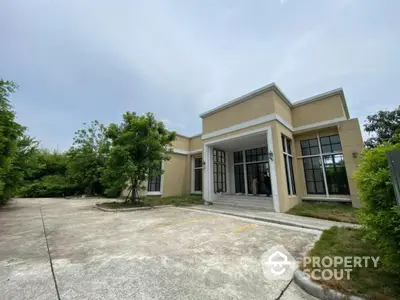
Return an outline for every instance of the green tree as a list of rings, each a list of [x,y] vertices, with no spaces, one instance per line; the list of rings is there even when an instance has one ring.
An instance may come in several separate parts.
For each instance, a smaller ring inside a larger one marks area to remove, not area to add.
[[[75,134],[73,147],[68,152],[68,176],[71,181],[84,189],[86,194],[103,194],[104,190],[101,180],[102,175],[105,165],[105,161],[110,142],[108,138],[105,137],[106,127],[96,120],[91,122],[85,129],[78,130]]]
[[[386,110],[382,111],[378,111],[378,113],[368,116],[365,124],[364,125],[364,130],[373,136],[364,143],[369,148],[373,148],[382,143],[386,141],[390,141],[394,137],[396,133],[400,133],[400,106],[392,111]]]
[[[176,135],[175,132],[168,131],[162,122],[157,121],[152,113],[148,113],[139,117],[133,112],[126,112],[123,116],[123,120],[121,124],[110,124],[105,135],[111,140],[111,145],[109,154],[107,158],[103,181],[109,187],[108,190],[117,189],[128,189],[131,202],[139,201],[139,192],[143,187],[143,182],[150,176],[156,176],[161,175],[162,171],[157,168],[163,161],[168,160],[171,152],[171,144]]]
[[[23,178],[23,174],[15,167],[18,163],[17,159],[18,157],[19,146],[22,141],[22,137],[26,128],[15,121],[15,113],[12,109],[9,99],[10,94],[14,92],[17,88],[17,85],[13,82],[0,79],[0,203],[4,203],[14,194]]]

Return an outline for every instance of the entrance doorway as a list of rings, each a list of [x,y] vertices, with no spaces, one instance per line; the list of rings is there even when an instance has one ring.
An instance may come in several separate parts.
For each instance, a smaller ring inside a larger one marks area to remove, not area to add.
[[[247,164],[247,169],[248,191],[249,194],[253,194],[271,196],[271,185],[269,167],[269,162],[262,162],[260,163],[255,163]],[[255,184],[256,190],[257,191],[253,191],[253,190]],[[256,182],[253,180],[256,179]]]

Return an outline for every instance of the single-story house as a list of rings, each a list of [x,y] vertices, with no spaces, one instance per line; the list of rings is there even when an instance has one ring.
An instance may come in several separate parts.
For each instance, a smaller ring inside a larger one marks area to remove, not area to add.
[[[351,202],[355,207],[359,207],[358,192],[352,176],[356,169],[358,157],[364,146],[358,119],[350,117],[344,93],[341,88],[292,103],[276,84],[272,83],[201,114],[202,124],[202,133],[191,137],[178,134],[173,144],[173,153],[170,160],[161,164],[165,174],[158,177],[150,178],[147,184],[147,195],[173,196],[194,193],[202,194],[204,201],[225,204],[232,204],[267,209],[278,212],[285,212],[303,200]]]

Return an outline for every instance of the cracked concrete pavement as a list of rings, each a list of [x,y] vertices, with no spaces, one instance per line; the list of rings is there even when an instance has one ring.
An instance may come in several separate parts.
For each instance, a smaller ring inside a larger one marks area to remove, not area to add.
[[[33,299],[37,300],[58,299],[56,287],[62,299],[245,299],[315,299],[289,281],[268,281],[264,278],[259,258],[261,254],[277,243],[282,245],[295,257],[299,258],[310,244],[318,237],[310,230],[298,229],[240,218],[170,207],[146,211],[126,212],[102,212],[92,207],[94,203],[108,200],[90,199],[71,200],[61,199],[15,199],[8,205],[0,209],[0,299]],[[42,222],[42,212],[50,253],[49,257]],[[54,270],[54,279],[51,268],[50,257]]]

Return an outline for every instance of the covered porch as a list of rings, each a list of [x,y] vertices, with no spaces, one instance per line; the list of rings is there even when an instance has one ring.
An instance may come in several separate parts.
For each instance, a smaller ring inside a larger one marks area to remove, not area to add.
[[[206,141],[204,145],[204,160],[205,164],[203,172],[203,196],[205,201],[219,204],[260,209],[272,211],[279,211],[279,203],[273,147],[271,127],[270,126],[210,141]]]

